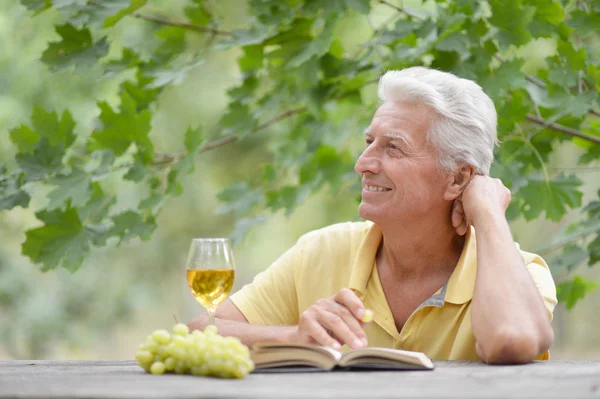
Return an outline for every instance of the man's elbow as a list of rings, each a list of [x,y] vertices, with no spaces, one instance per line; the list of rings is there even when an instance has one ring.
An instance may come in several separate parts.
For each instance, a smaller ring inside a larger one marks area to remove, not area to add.
[[[510,330],[500,331],[494,335],[491,341],[486,348],[482,347],[484,361],[489,364],[523,364],[532,362],[538,356],[546,352],[552,344],[554,336],[552,328],[549,326],[536,333]]]

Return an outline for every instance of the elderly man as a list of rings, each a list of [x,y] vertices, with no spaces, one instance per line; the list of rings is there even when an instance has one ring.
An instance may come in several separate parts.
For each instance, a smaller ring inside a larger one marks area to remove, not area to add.
[[[281,341],[319,344],[339,349],[344,345],[353,348],[372,346],[399,348],[423,352],[434,359],[459,360],[480,359],[488,363],[525,363],[537,359],[546,359],[554,337],[550,322],[557,301],[555,285],[546,263],[537,255],[521,251],[513,239],[504,214],[512,196],[500,181],[489,177],[496,137],[497,117],[493,103],[475,82],[432,69],[414,67],[398,71],[388,71],[379,82],[379,95],[382,101],[365,133],[367,147],[354,165],[362,180],[362,200],[358,211],[367,222],[338,224],[308,233],[266,270],[217,309],[216,323],[221,333],[238,337],[247,344],[262,341]],[[201,316],[189,323],[190,328],[203,328],[207,318]],[[375,314],[373,323],[363,323],[363,315],[371,310]]]

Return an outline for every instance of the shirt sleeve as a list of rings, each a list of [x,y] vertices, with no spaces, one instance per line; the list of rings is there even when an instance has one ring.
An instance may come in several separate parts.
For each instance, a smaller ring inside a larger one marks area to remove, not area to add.
[[[557,304],[556,287],[550,270],[547,264],[539,255],[522,251],[521,252],[522,256],[526,264],[526,267],[541,296],[548,313],[549,320],[553,320],[553,312]],[[534,359],[537,360],[548,360],[550,356],[549,351],[546,351]]]
[[[231,296],[231,300],[246,318],[250,324],[265,325],[292,325],[297,324],[299,316],[295,274],[296,265],[301,264],[303,251],[300,241],[279,258],[266,270],[258,274],[254,279],[252,283],[248,284]]]
[[[545,261],[539,255],[528,253],[524,253],[524,257],[526,262],[526,266],[542,298],[548,313],[549,320],[553,320],[553,312],[557,303],[556,287],[550,270]]]

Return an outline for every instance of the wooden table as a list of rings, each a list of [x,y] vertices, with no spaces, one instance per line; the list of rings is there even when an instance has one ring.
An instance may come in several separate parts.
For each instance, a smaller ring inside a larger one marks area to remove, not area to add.
[[[550,361],[518,366],[490,366],[477,362],[435,362],[435,371],[381,372],[331,372],[283,374],[252,374],[242,380],[229,380],[177,375],[154,376],[146,374],[132,361],[35,361],[0,361],[0,398],[252,398],[357,398],[366,399],[383,397],[440,398],[571,398],[600,398],[600,361]]]

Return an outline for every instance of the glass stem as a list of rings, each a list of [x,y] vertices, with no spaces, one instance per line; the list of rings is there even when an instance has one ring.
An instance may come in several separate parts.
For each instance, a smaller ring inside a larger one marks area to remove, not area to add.
[[[215,325],[215,320],[214,322],[215,314],[215,309],[208,309],[209,319],[209,324],[207,325]]]

